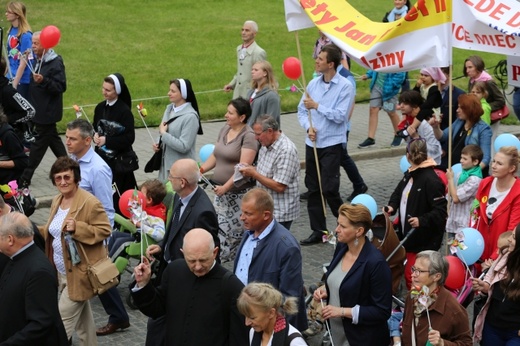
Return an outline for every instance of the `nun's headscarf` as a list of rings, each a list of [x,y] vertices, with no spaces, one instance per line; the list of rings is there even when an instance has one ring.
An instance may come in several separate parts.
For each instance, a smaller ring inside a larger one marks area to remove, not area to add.
[[[445,75],[440,68],[436,67],[429,67],[427,68],[422,68],[420,71],[421,74],[428,75],[432,77],[432,78],[435,82],[439,82],[443,84],[446,82],[446,77]]]
[[[113,81],[114,86],[119,99],[127,105],[131,109],[132,106],[131,101],[131,96],[128,88],[126,84],[123,76],[119,73],[110,74],[107,78]]]
[[[202,127],[200,121],[200,114],[195,94],[192,88],[191,82],[187,79],[176,79],[179,83],[180,87],[181,97],[187,102],[189,102],[196,112],[199,120],[199,127],[198,134],[203,134]]]

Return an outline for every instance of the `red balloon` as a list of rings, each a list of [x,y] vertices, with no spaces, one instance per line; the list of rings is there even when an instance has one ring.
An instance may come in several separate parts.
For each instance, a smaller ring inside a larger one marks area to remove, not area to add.
[[[131,213],[130,211],[132,207],[132,204],[134,200],[138,202],[139,202],[143,207],[146,202],[145,195],[141,192],[133,189],[130,189],[126,191],[120,196],[119,203],[119,208],[121,212],[122,215],[130,219],[131,217]],[[137,196],[134,196],[135,192],[137,192]]]
[[[40,42],[43,48],[48,49],[55,47],[59,42],[61,35],[60,31],[56,26],[50,25],[42,29],[42,30],[40,34]]]
[[[445,287],[450,290],[458,290],[463,286],[466,279],[466,270],[464,265],[462,261],[458,257],[454,256],[445,256],[445,257],[449,264],[449,269],[447,277],[445,281]]]
[[[300,60],[294,57],[289,57],[284,60],[282,67],[284,74],[290,79],[296,80],[300,77],[302,72]]]

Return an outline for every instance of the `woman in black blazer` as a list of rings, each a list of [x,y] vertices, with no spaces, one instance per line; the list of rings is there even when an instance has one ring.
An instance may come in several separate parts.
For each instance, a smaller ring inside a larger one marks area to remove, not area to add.
[[[339,244],[326,276],[326,284],[314,291],[314,300],[328,300],[328,305],[323,308],[322,316],[329,321],[332,338],[335,346],[346,345],[354,346],[359,345],[385,346],[389,344],[389,333],[387,325],[387,321],[391,314],[392,300],[392,286],[391,271],[382,253],[373,246],[365,235],[372,225],[372,218],[368,209],[362,205],[354,205],[344,204],[339,208],[338,225],[336,229],[337,240]]]

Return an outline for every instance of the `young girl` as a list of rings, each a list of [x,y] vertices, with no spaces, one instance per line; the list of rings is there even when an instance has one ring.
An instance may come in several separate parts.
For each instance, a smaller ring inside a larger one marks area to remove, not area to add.
[[[491,107],[487,101],[488,94],[485,82],[480,81],[476,82],[475,82],[470,92],[478,97],[481,103],[484,112],[481,117],[482,120],[489,125],[491,124]]]
[[[390,11],[386,13],[384,19],[383,17],[383,22],[392,22],[398,20],[406,15],[411,6],[410,1],[408,0],[394,0],[393,2],[394,4],[394,8]]]
[[[272,65],[267,61],[258,61],[253,65],[251,70],[252,82],[251,89],[248,90],[247,97],[251,105],[252,112],[247,124],[252,127],[255,122],[257,117],[266,114],[271,115],[280,125],[280,114],[281,110],[280,105],[280,97],[277,91],[278,86],[274,76]]]

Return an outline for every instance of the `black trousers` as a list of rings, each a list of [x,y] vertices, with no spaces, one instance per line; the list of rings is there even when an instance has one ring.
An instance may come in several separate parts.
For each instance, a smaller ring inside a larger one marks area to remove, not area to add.
[[[56,124],[35,124],[37,134],[35,142],[31,146],[29,157],[29,164],[22,174],[20,181],[21,184],[30,185],[34,172],[41,162],[48,148],[50,148],[56,157],[67,156],[67,152],[63,143],[57,131]]]
[[[340,163],[342,159],[343,151],[342,143],[328,147],[317,149],[318,158],[321,176],[321,181],[324,198],[328,204],[331,211],[336,219],[338,216],[338,211],[343,202],[340,196],[339,190],[340,184]],[[320,192],[317,170],[313,147],[306,146],[306,167],[305,184],[309,192],[307,206],[310,222],[310,226],[313,231],[320,232],[327,229]]]
[[[348,130],[346,136],[347,142],[342,147],[343,151],[340,165],[345,171],[349,179],[352,183],[354,190],[362,188],[365,184],[363,178],[362,178],[356,165],[352,158],[349,156],[347,148],[348,142],[349,132]]]

